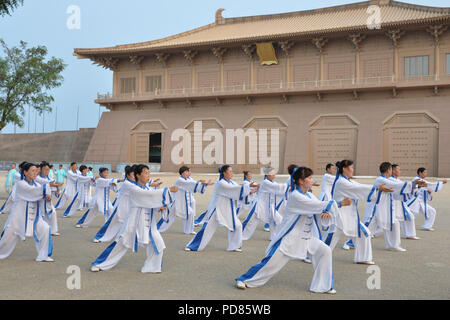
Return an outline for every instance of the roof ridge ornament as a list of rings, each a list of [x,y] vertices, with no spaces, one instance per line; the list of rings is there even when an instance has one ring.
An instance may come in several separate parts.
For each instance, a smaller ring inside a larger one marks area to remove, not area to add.
[[[220,9],[216,10],[215,17],[215,24],[220,25],[225,24],[225,19],[222,15],[222,12],[226,9],[222,8],[218,8]]]

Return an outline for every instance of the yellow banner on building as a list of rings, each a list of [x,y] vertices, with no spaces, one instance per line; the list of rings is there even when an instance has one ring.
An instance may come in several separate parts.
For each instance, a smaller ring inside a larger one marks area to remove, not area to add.
[[[257,49],[257,53],[260,59],[260,65],[267,65],[278,64],[278,61],[275,54],[275,50],[273,46],[272,42],[267,42],[263,43],[257,43],[256,45]]]

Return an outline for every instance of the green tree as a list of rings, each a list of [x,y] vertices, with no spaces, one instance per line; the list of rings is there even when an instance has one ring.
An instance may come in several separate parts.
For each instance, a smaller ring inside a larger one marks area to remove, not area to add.
[[[9,48],[4,41],[0,38],[0,46],[3,50],[4,55],[0,54],[0,132],[8,123],[13,123],[20,127],[24,125],[25,106],[30,106],[40,113],[52,111],[50,105],[54,100],[53,96],[49,94],[49,90],[61,86],[63,79],[62,72],[66,66],[61,59],[53,57],[45,61],[47,53],[47,47],[41,46],[27,48],[27,42],[21,41],[18,47]]]
[[[11,15],[12,11],[20,5],[23,5],[23,0],[0,0],[0,16]]]

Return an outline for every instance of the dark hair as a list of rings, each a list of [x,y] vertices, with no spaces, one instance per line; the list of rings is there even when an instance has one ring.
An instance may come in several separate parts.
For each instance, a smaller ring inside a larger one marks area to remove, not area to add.
[[[69,165],[72,166],[73,166],[73,165],[78,163],[75,162],[73,162]]]
[[[59,167],[63,167],[63,165],[61,164],[59,164]]]
[[[104,167],[100,167],[102,168],[99,168],[99,172],[100,174],[104,172],[104,171],[108,171],[108,168]]]
[[[397,164],[392,164],[392,168],[393,170],[397,168],[398,167],[400,166]]]
[[[130,166],[126,166],[125,169],[125,176],[127,177],[132,173],[134,172],[132,167]]]
[[[291,175],[292,175],[293,172],[295,168],[299,167],[298,166],[294,164],[290,164],[292,165],[289,165],[287,169],[290,176]]]
[[[51,165],[50,163],[49,168],[52,169],[53,167],[52,163]]]
[[[92,167],[88,167],[88,168],[91,172],[93,169]]]
[[[422,173],[427,169],[423,167],[421,167],[417,169],[417,174]]]
[[[45,167],[46,166],[48,166],[50,169],[50,164],[48,162],[44,161],[42,161],[39,166],[41,169]]]
[[[22,168],[22,172],[23,170],[24,172],[29,170],[30,168],[34,166],[35,167],[39,167],[35,164],[31,163],[25,163]]]
[[[190,170],[190,168],[186,166],[183,166],[179,168],[179,173],[181,176],[183,172],[184,173],[186,171]]]
[[[247,175],[251,172],[246,170],[244,171],[243,172],[244,179],[246,179]]]
[[[345,168],[350,166],[354,163],[353,162],[352,160],[341,160],[343,161],[336,162],[336,166],[338,170],[339,174],[343,174],[343,168]]]
[[[326,171],[329,171],[327,170],[333,166],[335,165],[331,163],[328,163],[326,166]]]
[[[381,163],[381,164],[379,168],[381,174],[382,172],[382,174],[387,172],[391,167],[392,169],[392,164],[389,162],[385,162]]]
[[[222,176],[223,174],[223,173],[227,171],[229,167],[230,168],[232,166],[226,164],[224,165],[220,168],[219,169],[219,174],[220,172]]]
[[[307,178],[312,175],[313,175],[313,170],[309,168],[305,167],[298,167],[294,174],[293,175],[294,184],[298,186],[298,180],[301,179],[303,180]]]
[[[21,163],[20,163],[18,167],[20,168],[18,169],[23,169],[23,167],[26,166],[24,165],[28,163],[25,161]]]
[[[81,172],[86,169],[87,169],[87,166],[83,165],[82,164],[79,168],[80,173]]]
[[[137,177],[137,175],[141,175],[143,170],[146,168],[146,169],[150,169],[149,168],[148,166],[143,164],[139,164],[138,166],[137,164],[134,170],[135,177]]]
[[[128,171],[126,170],[128,169],[132,168],[130,167],[132,166],[126,165],[124,169],[124,172]]]

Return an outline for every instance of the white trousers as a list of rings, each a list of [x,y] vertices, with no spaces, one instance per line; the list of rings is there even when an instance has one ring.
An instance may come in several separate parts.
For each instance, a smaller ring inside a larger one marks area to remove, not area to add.
[[[164,220],[160,220],[158,224],[160,224],[158,229],[160,233],[163,233],[167,231],[171,226],[174,222],[177,216],[174,210],[173,210],[169,212],[168,223]],[[182,217],[183,228],[183,232],[186,234],[190,234],[194,232],[194,215],[190,214],[187,219],[183,218]]]
[[[372,261],[372,254],[371,237],[364,237],[362,234],[361,238],[357,237],[350,237],[355,245],[354,252],[355,250],[354,257],[354,262],[361,262]],[[337,227],[330,244],[331,251],[332,249],[333,251],[340,238],[344,233]]]
[[[389,229],[385,229],[384,232],[385,244],[387,249],[400,247],[401,242],[400,235],[400,224],[398,221],[392,225],[392,231]]]
[[[314,269],[314,273],[310,289],[311,291],[321,293],[329,291],[333,287],[332,264],[332,250],[323,242],[316,238],[310,238],[307,242],[307,247],[308,255],[312,260],[312,265]],[[275,251],[268,254],[260,263],[249,269],[248,272],[236,280],[242,281],[249,287],[256,287],[264,285],[267,281],[280,271],[284,267],[288,261],[293,259],[280,251],[278,247]]]
[[[102,270],[108,270],[114,267],[118,263],[128,250],[128,249],[123,243],[123,238],[118,239],[120,240],[115,241],[108,247],[105,250],[100,256],[93,264],[98,267]],[[161,272],[162,264],[163,250],[157,254],[154,250],[152,244],[148,244],[144,247],[146,247],[147,258],[145,261],[144,265],[141,269],[141,273],[154,273]],[[98,263],[99,259],[103,261]]]
[[[201,229],[188,244],[187,247],[194,251],[202,251],[206,246],[209,242],[214,234],[219,224],[216,218],[216,211],[208,221],[204,223]],[[231,251],[242,248],[242,224],[238,218],[235,218],[235,230],[233,231],[228,230],[228,246],[227,251]]]
[[[404,238],[416,237],[415,219],[413,215],[411,215],[411,220],[400,221],[400,226],[401,232]]]
[[[51,255],[52,247],[51,243],[49,246],[51,239],[50,230],[49,226],[40,216],[34,228],[34,233],[37,239],[34,239],[36,244],[37,256],[36,261],[42,261]],[[20,236],[15,233],[14,229],[8,227],[4,232],[1,238],[0,243],[0,259],[5,259],[14,251],[15,247],[20,239]]]
[[[244,240],[249,240],[252,236],[258,225],[260,221],[264,223],[266,223],[263,221],[256,217],[256,213],[253,213],[243,229],[243,233],[242,238]],[[278,229],[279,224],[281,223],[282,217],[278,212],[276,212],[274,217],[275,225],[269,223],[270,235],[270,240],[272,240],[276,233]]]
[[[52,234],[58,233],[59,232],[57,218],[57,213],[55,209],[53,207],[52,209],[52,213],[48,216],[49,215],[45,215],[45,220],[49,225],[51,229]]]
[[[422,214],[424,214],[425,218],[424,224],[422,225],[422,229],[429,229],[433,227],[436,215],[436,210],[432,207],[427,204],[427,211],[426,216],[424,210],[421,209]]]

